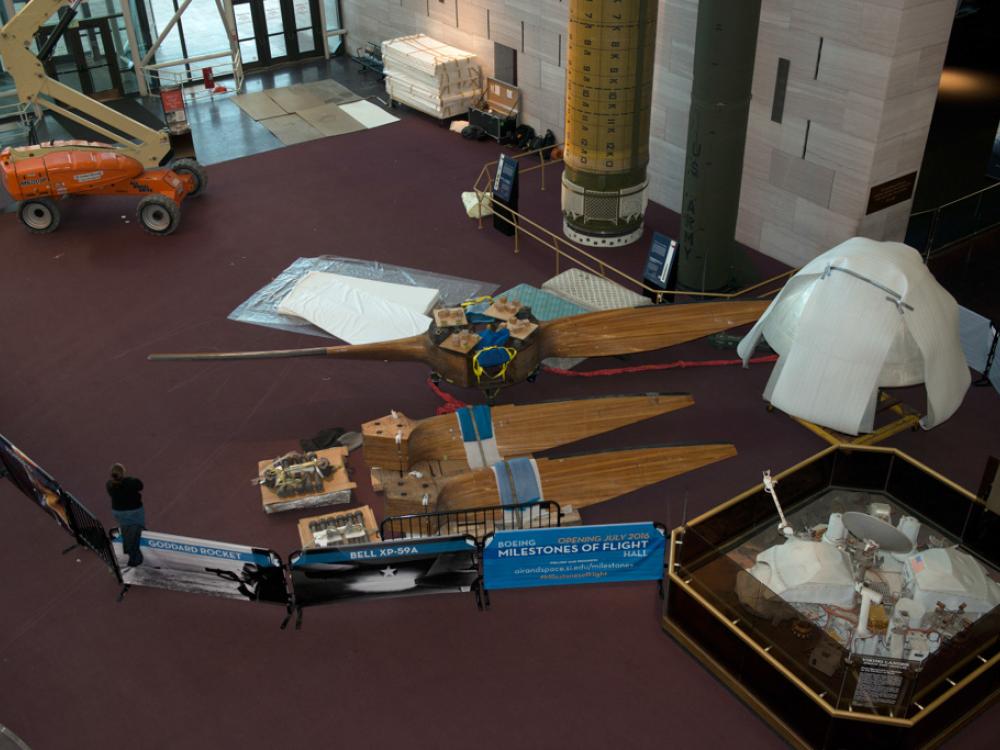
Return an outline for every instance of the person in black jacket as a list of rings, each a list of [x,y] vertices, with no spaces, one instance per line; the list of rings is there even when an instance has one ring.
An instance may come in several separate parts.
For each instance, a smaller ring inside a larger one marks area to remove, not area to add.
[[[112,465],[106,487],[112,503],[112,511],[121,531],[124,551],[128,554],[128,565],[134,567],[142,564],[143,558],[140,547],[141,541],[141,534],[145,527],[145,515],[141,495],[143,484],[141,480],[127,475],[124,466],[118,462]]]

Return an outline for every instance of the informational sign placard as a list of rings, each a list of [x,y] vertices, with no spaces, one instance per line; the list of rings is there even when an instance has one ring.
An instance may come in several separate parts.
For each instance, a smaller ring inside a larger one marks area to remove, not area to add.
[[[518,161],[505,154],[501,154],[498,164],[492,192],[493,224],[495,229],[509,236],[513,235],[517,229],[514,224],[516,220],[512,214],[518,210]]]
[[[0,471],[27,497],[59,523],[68,534],[76,535],[70,522],[64,494],[59,484],[30,458],[4,437],[0,436]]]
[[[288,604],[288,595],[280,558],[271,550],[221,542],[146,531],[142,532],[141,547],[144,563],[135,567],[128,567],[128,556],[124,553],[121,532],[112,528],[111,538],[114,551],[121,569],[124,583],[130,586],[145,586],[245,600]]]
[[[484,586],[487,590],[589,583],[662,580],[666,545],[663,530],[652,523],[638,523],[501,531],[486,540],[483,553]]]
[[[497,166],[497,172],[494,180],[493,193],[494,198],[499,200],[507,204],[511,202],[518,173],[518,161],[510,157],[506,154],[501,154]]]
[[[675,283],[677,252],[677,241],[659,232],[654,232],[652,243],[648,255],[643,275],[643,279],[646,285],[661,290],[674,289]],[[673,302],[673,295],[665,295],[668,301]]]
[[[475,558],[476,541],[468,535],[419,540],[394,541],[306,550],[292,554],[289,566],[296,606],[301,607],[360,597],[379,598],[470,591],[479,576]]]
[[[916,183],[917,172],[913,172],[883,183],[871,187],[866,213],[868,215],[905,201],[911,197]]]
[[[889,658],[870,656],[861,656],[859,673],[852,704],[859,706],[894,706],[899,700],[904,681],[904,674],[909,666],[908,662]]]

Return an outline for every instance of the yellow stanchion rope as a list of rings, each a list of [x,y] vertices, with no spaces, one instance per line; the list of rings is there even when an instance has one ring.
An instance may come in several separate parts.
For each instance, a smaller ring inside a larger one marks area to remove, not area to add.
[[[485,295],[476,298],[468,299],[460,303],[462,308],[467,308],[482,302],[492,302],[494,298],[489,295]]]

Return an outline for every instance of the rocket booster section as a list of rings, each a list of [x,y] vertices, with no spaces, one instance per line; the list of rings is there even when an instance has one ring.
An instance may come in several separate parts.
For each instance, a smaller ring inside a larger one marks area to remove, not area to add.
[[[562,203],[565,235],[571,239],[589,246],[622,246],[638,240],[642,233],[648,180],[645,172],[649,158],[649,136],[658,2],[654,0],[570,0],[566,106],[565,169],[562,180]]]

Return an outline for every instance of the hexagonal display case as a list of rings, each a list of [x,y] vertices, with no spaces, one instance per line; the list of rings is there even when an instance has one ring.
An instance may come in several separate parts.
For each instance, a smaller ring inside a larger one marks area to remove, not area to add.
[[[841,445],[832,447],[727,502],[672,532],[664,628],[795,746],[806,748],[874,747],[919,748],[936,745],[1000,696],[1000,519],[970,493],[902,453],[892,449]]]

